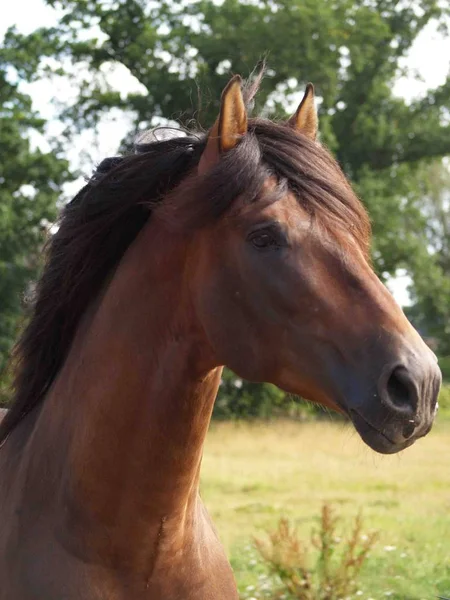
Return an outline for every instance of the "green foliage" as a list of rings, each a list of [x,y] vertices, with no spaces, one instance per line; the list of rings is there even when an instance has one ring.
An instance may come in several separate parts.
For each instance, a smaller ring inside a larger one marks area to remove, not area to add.
[[[277,408],[285,407],[286,401],[286,394],[274,386],[268,384],[264,385],[244,381],[227,369],[224,369],[222,379],[214,409],[214,418],[245,418],[254,417],[267,418],[273,415]]]
[[[324,413],[322,408],[285,393],[274,385],[248,382],[242,379],[225,367],[213,413],[213,418],[219,419],[250,418],[258,418],[267,419],[278,416],[291,417],[301,421]]]
[[[5,371],[7,358],[18,330],[23,308],[21,298],[29,289],[30,284],[36,277],[39,270],[42,246],[46,236],[47,226],[55,219],[57,199],[62,183],[69,178],[66,160],[53,153],[46,153],[32,146],[29,136],[31,131],[43,132],[44,122],[33,112],[31,98],[19,92],[18,85],[3,48],[0,48],[0,240],[0,361],[1,395],[3,400],[7,394],[7,377]]]
[[[439,397],[439,409],[438,418],[439,420],[446,419],[450,419],[450,384],[444,384],[441,389]]]
[[[424,180],[426,184],[423,188],[422,208],[425,222],[422,229],[426,237],[427,247],[423,246],[413,255],[412,270],[414,277],[414,284],[412,289],[413,305],[408,311],[410,318],[427,336],[435,338],[439,343],[439,352],[444,353],[450,353],[450,169],[442,163],[434,163],[426,167]],[[427,249],[432,248],[431,256]]]
[[[274,582],[273,588],[265,584],[260,598],[297,600],[339,600],[347,598],[358,590],[358,576],[377,538],[377,533],[363,535],[361,515],[355,517],[350,535],[344,540],[336,534],[338,520],[330,506],[326,503],[322,509],[318,530],[312,532],[309,543],[302,541],[287,519],[280,519],[277,529],[269,534],[269,541],[255,539],[255,545]]]
[[[1,373],[0,380],[0,408],[7,406],[10,402],[13,394],[12,385],[12,380],[11,369],[4,368],[3,372]]]
[[[442,372],[443,378],[444,381],[450,383],[450,356],[446,356],[444,357],[440,357],[439,360],[439,365]]]

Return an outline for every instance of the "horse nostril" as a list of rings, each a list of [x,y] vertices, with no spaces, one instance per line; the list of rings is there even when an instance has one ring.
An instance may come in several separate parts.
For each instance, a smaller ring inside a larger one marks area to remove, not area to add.
[[[394,409],[406,412],[415,413],[417,406],[417,396],[415,386],[407,369],[403,367],[396,367],[392,372],[386,384],[387,400]],[[414,425],[412,427],[414,430]]]
[[[392,371],[386,383],[385,392],[383,395],[385,404],[402,419],[403,423],[402,430],[403,439],[408,439],[414,434],[417,424],[416,417],[418,398],[415,384],[410,373],[405,367],[397,366]]]
[[[416,427],[414,419],[409,422],[403,426],[402,434],[405,439],[406,439],[410,438],[413,434],[415,430]]]

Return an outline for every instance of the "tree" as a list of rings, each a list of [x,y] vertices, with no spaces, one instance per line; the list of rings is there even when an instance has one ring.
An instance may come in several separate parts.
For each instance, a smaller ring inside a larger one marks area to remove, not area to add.
[[[424,177],[426,184],[423,189],[422,204],[426,222],[425,230],[428,243],[427,247],[422,248],[422,252],[416,254],[416,258],[412,268],[414,276],[411,290],[413,305],[407,312],[412,321],[423,333],[440,341],[439,352],[450,356],[450,172],[448,164],[439,161],[426,166]]]
[[[62,183],[69,178],[68,166],[66,161],[52,152],[46,153],[32,146],[29,135],[31,131],[43,131],[44,123],[33,111],[31,99],[19,91],[17,82],[14,78],[14,73],[0,47],[0,248],[0,401],[6,393],[6,367],[9,354],[19,327],[23,311],[22,297],[28,286],[36,277],[40,266],[42,245],[44,241],[47,227],[56,218],[56,204]]]

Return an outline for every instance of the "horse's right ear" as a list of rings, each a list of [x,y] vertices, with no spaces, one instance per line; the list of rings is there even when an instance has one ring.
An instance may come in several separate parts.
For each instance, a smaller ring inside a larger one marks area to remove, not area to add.
[[[242,93],[242,80],[239,75],[235,75],[229,82],[222,93],[220,112],[218,118],[208,134],[207,144],[199,163],[199,174],[207,171],[212,165],[216,163],[222,153],[234,148],[247,131],[248,123],[247,112]]]
[[[317,112],[315,106],[314,87],[312,83],[308,83],[302,100],[296,112],[288,121],[288,125],[311,139],[315,140],[317,136],[318,122]]]

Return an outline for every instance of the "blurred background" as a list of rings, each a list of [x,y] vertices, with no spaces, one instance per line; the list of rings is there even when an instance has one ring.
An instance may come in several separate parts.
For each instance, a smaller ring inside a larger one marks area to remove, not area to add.
[[[193,128],[208,128],[216,117],[221,91],[233,72],[247,77],[263,56],[269,67],[257,99],[255,114],[281,119],[295,109],[308,80],[315,84],[319,111],[321,140],[334,153],[370,213],[374,233],[372,255],[376,271],[405,309],[406,314],[439,357],[445,380],[450,380],[450,10],[449,0],[149,0],[16,0],[3,7],[0,28],[0,402],[6,405],[11,395],[8,355],[23,324],[42,263],[43,244],[51,233],[59,210],[77,191],[101,159],[127,149],[140,131],[163,124]],[[366,504],[398,538],[397,543],[384,542],[379,551],[377,571],[387,577],[385,587],[365,591],[357,597],[431,598],[431,589],[450,595],[450,544],[440,553],[435,548],[448,524],[450,483],[445,462],[450,441],[450,387],[444,386],[441,396],[441,423],[432,441],[434,461],[424,452],[412,450],[406,463],[418,477],[426,475],[420,491],[398,481],[398,462],[374,464],[365,453],[350,474],[345,456],[360,452],[357,440],[339,432],[342,425],[310,422],[324,417],[315,407],[291,398],[270,385],[250,384],[226,370],[216,405],[205,465],[205,496],[233,559],[244,598],[280,597],[264,596],[265,574],[257,559],[247,557],[243,535],[274,520],[279,505],[301,525],[309,524],[320,499],[341,503],[344,511]],[[292,456],[298,426],[311,444],[296,449],[302,453],[319,442],[320,451],[310,459],[317,462],[309,480]],[[405,560],[383,562],[383,548],[402,546],[410,558],[417,551],[416,582],[404,568]],[[297,479],[309,482],[308,501],[296,502],[287,489],[298,495]],[[330,447],[343,463],[319,462]],[[247,422],[277,417],[276,423]],[[265,500],[246,501],[254,492]],[[225,448],[229,459],[238,462],[221,462]],[[428,534],[420,527],[427,516]],[[417,556],[429,543],[430,552]],[[239,418],[246,423],[229,424]],[[431,516],[425,507],[435,507]]]

